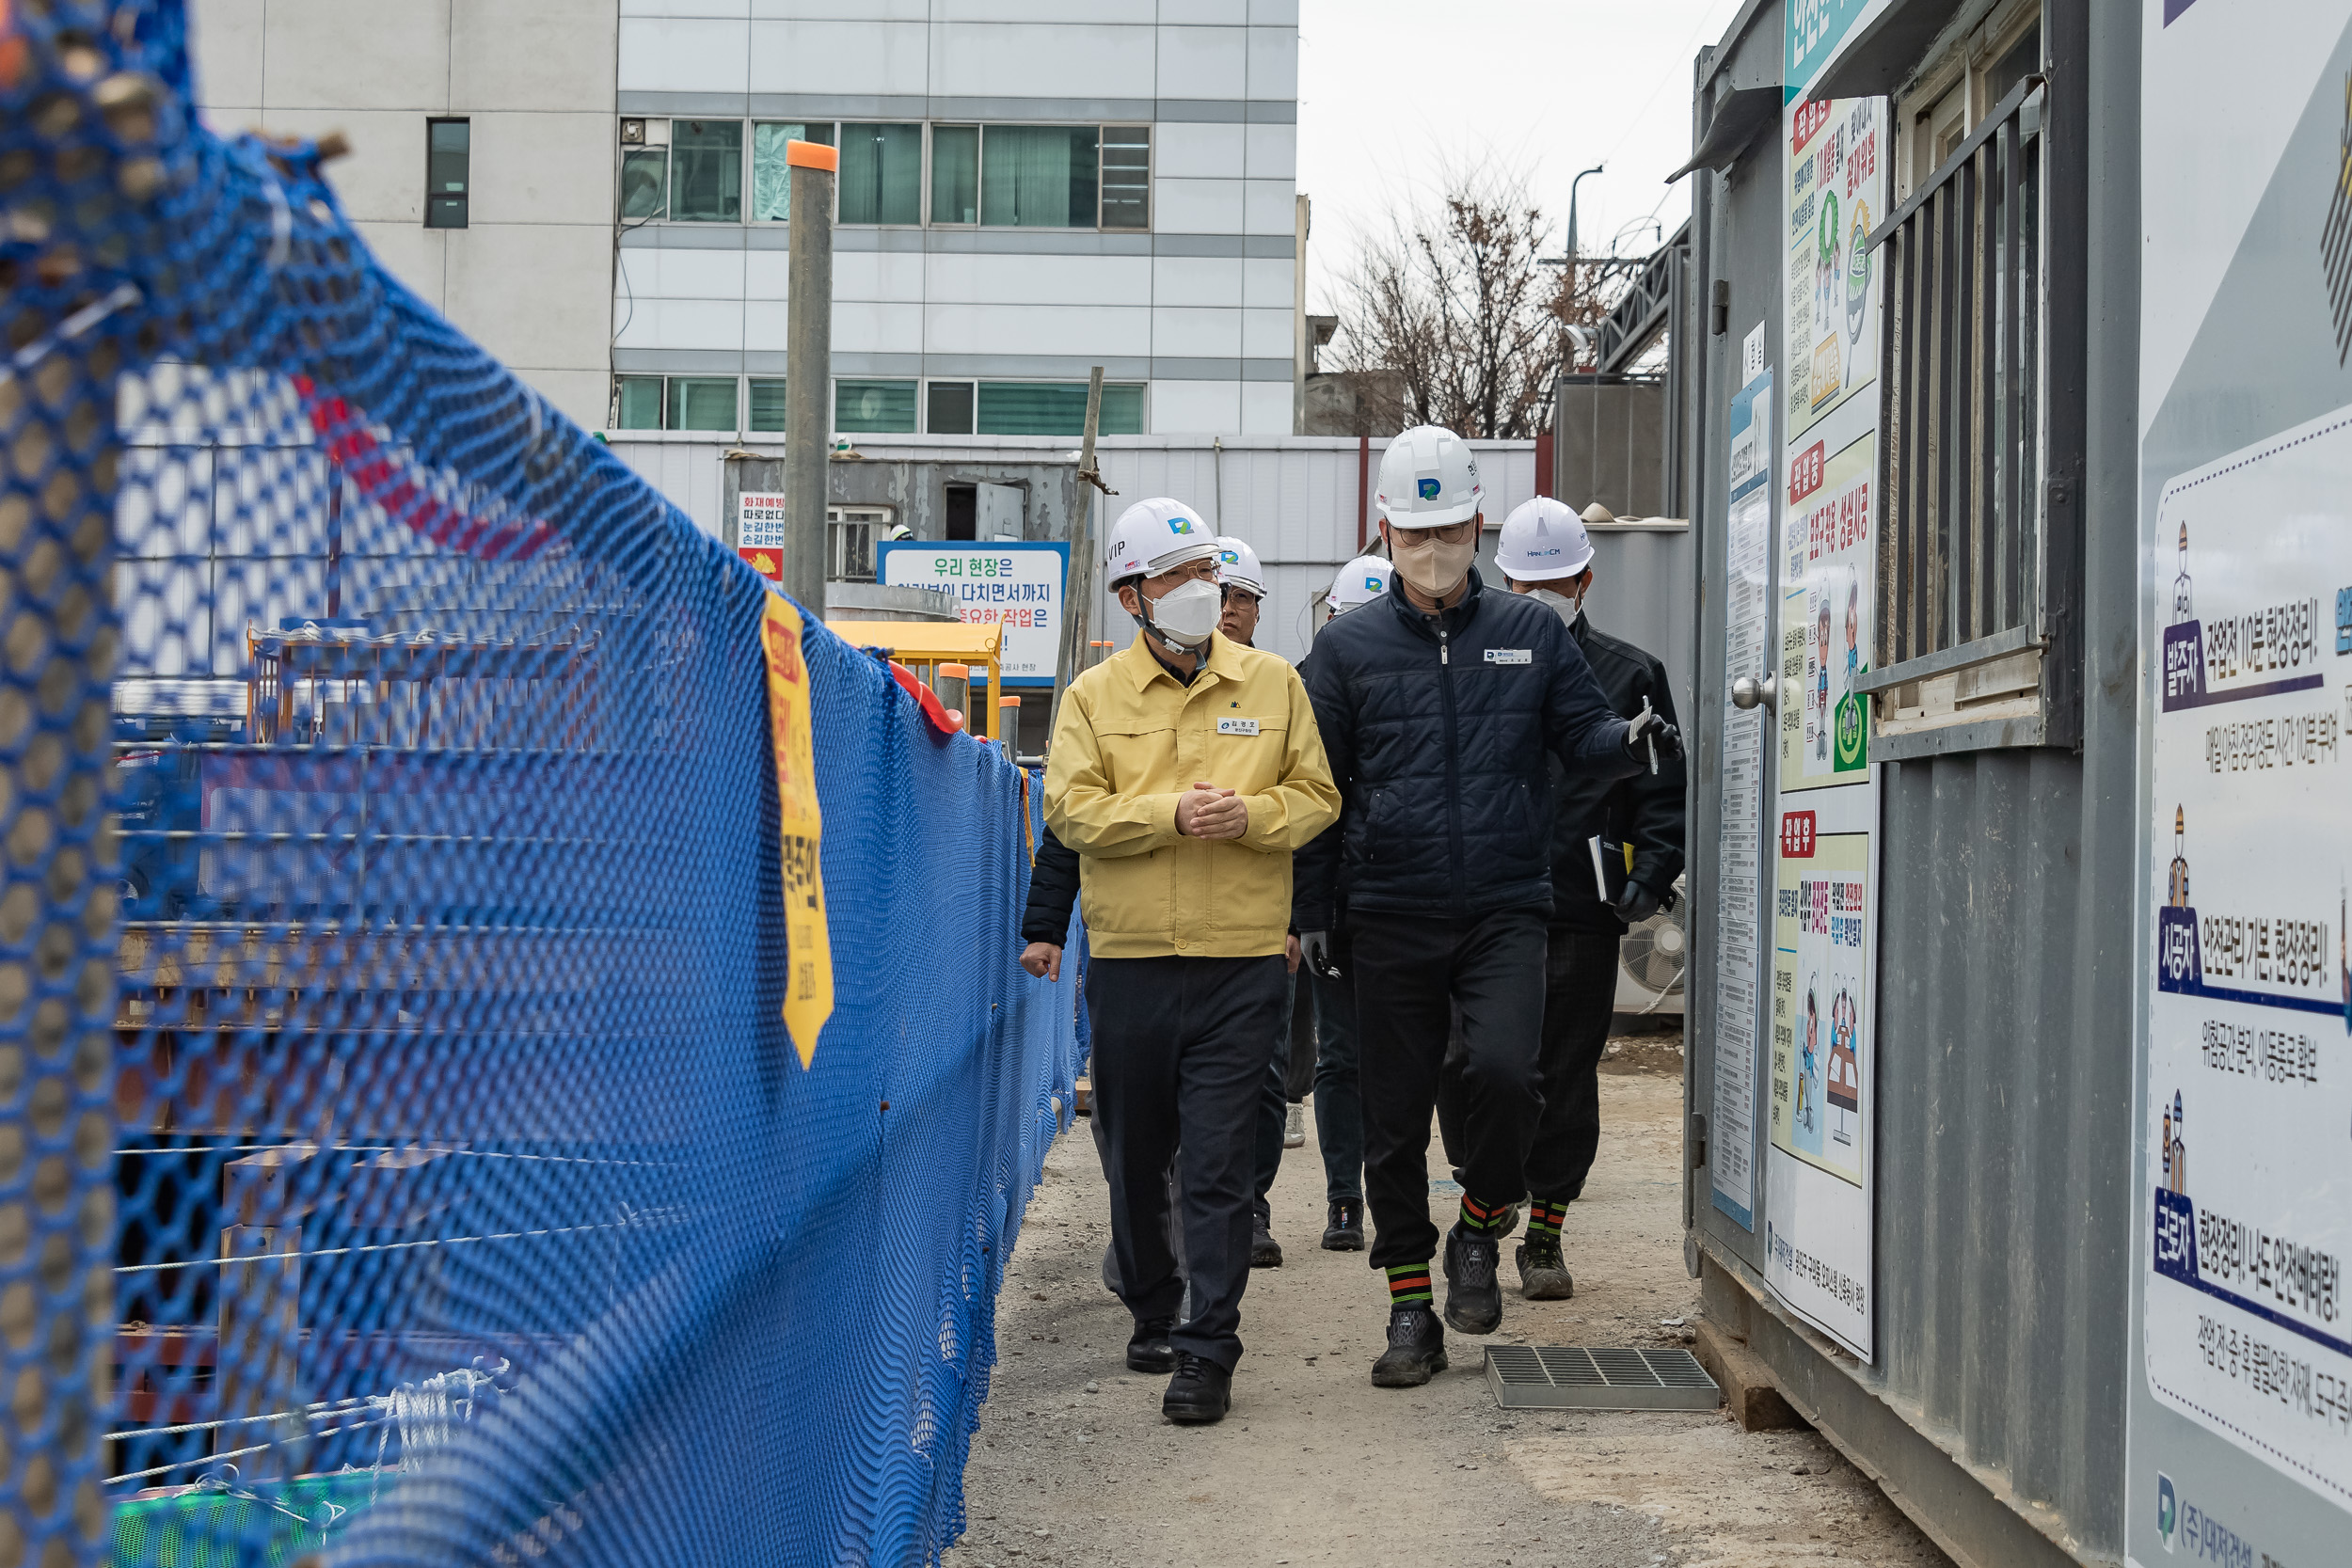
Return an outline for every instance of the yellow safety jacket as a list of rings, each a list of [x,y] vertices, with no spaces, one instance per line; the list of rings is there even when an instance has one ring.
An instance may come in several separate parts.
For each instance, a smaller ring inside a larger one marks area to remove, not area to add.
[[[1132,645],[1078,676],[1066,694],[1052,743],[1045,782],[1045,815],[1054,833],[1081,858],[1081,904],[1092,954],[1105,958],[1264,956],[1283,952],[1292,898],[1292,854],[1335,820],[1340,804],[1309,700],[1295,670],[1280,657],[1213,636],[1205,666],[1186,687],[1158,662],[1139,633]],[[1178,796],[1200,782],[1233,790],[1248,800],[1248,830],[1241,839],[1206,841],[1179,834],[1174,821]]]

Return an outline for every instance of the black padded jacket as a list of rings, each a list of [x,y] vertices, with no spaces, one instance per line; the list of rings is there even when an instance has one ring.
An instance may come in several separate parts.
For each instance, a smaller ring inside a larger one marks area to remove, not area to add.
[[[1049,827],[1041,829],[1032,867],[1032,879],[1020,932],[1024,943],[1044,942],[1062,946],[1067,941],[1073,911],[1080,893],[1080,855],[1058,841]]]
[[[1297,854],[1294,918],[1298,930],[1330,929],[1343,862],[1350,913],[1415,914],[1461,921],[1510,910],[1551,912],[1551,792],[1546,755],[1557,755],[1572,779],[1629,777],[1637,766],[1626,752],[1627,722],[1613,714],[1572,635],[1549,609],[1505,593],[1487,593],[1473,567],[1465,598],[1438,615],[1424,614],[1396,591],[1327,625],[1302,672],[1334,779],[1343,792],[1343,827],[1328,830]]]

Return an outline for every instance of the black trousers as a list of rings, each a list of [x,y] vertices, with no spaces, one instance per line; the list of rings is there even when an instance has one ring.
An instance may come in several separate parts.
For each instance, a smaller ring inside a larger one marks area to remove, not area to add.
[[[1137,1321],[1176,1317],[1185,1290],[1170,1243],[1168,1166],[1180,1154],[1183,1240],[1193,1291],[1192,1318],[1169,1336],[1174,1346],[1232,1370],[1240,1357],[1239,1307],[1249,1270],[1256,1116],[1285,995],[1285,960],[1278,955],[1245,958],[1093,958],[1086,983],[1093,1031],[1093,1108],[1107,1143],[1114,1247],[1122,1299]]]
[[[1376,1230],[1369,1259],[1375,1269],[1422,1263],[1435,1257],[1440,1234],[1429,1216],[1427,1146],[1454,1008],[1460,1007],[1464,1046],[1462,1185],[1481,1203],[1507,1203],[1518,1196],[1541,1107],[1537,1078],[1543,1011],[1546,928],[1540,913],[1509,911],[1462,923],[1350,911],[1365,1139],[1365,1196]]]
[[[1254,1145],[1253,1213],[1258,1220],[1270,1223],[1269,1189],[1279,1174],[1289,1103],[1287,1085],[1292,1075],[1292,1060],[1295,1048],[1294,1026],[1297,976],[1295,972],[1286,972],[1281,1017],[1273,1040],[1268,1068],[1261,1097]]]
[[[1620,939],[1613,934],[1582,932],[1555,927],[1548,932],[1539,1079],[1543,1108],[1524,1167],[1524,1196],[1565,1204],[1580,1196],[1597,1153],[1600,1131],[1597,1073],[1614,1010]],[[1449,1048],[1437,1107],[1440,1132],[1450,1161],[1461,1169],[1468,1146],[1467,1100],[1463,1070],[1466,1053],[1458,1040]]]

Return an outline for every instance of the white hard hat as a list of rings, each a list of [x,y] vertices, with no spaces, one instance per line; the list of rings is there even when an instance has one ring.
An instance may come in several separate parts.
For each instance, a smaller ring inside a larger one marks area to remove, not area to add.
[[[1104,566],[1104,582],[1113,585],[1130,577],[1155,576],[1191,562],[1215,557],[1219,553],[1218,543],[1190,507],[1170,498],[1153,498],[1136,502],[1123,512],[1109,533]]]
[[[1351,560],[1341,567],[1327,593],[1326,602],[1331,613],[1336,615],[1367,604],[1390,589],[1393,569],[1391,562],[1381,557],[1367,555]]]
[[[1522,503],[1512,512],[1502,526],[1497,547],[1497,563],[1505,577],[1521,581],[1543,581],[1576,577],[1588,568],[1595,552],[1583,522],[1566,504],[1553,499],[1538,497]]]
[[[1426,529],[1459,523],[1481,514],[1485,495],[1474,458],[1463,439],[1442,427],[1424,425],[1404,431],[1386,449],[1381,459],[1376,501],[1381,516],[1397,528]]]
[[[1259,560],[1251,546],[1235,536],[1218,536],[1216,541],[1219,555],[1218,579],[1220,584],[1241,587],[1261,600],[1267,596],[1267,590]]]

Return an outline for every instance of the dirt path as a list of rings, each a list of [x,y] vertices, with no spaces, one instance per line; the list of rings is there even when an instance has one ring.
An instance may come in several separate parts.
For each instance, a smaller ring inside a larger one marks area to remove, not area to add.
[[[1313,1143],[1288,1154],[1272,1196],[1285,1266],[1254,1272],[1243,1309],[1246,1347],[1230,1418],[1215,1428],[1178,1429],[1157,1413],[1164,1380],[1129,1374],[1121,1357],[1130,1320],[1098,1280],[1107,1227],[1105,1190],[1084,1126],[1057,1146],[1023,1233],[999,1316],[1002,1362],[966,1474],[971,1528],[946,1560],[953,1568],[1025,1568],[1047,1563],[1163,1565],[1429,1563],[1451,1568],[1671,1564],[1776,1568],[1831,1560],[1946,1568],[1948,1562],[1824,1442],[1810,1433],[1744,1434],[1723,1415],[1564,1414],[1499,1410],[1485,1384],[1481,1340],[1448,1332],[1453,1369],[1421,1390],[1375,1390],[1367,1378],[1387,1322],[1382,1290],[1361,1255],[1321,1252],[1322,1172]],[[1696,1292],[1683,1267],[1679,1216],[1679,1056],[1630,1043],[1602,1078],[1604,1137],[1599,1165],[1565,1234],[1579,1293],[1562,1304],[1520,1301],[1506,1243],[1504,1340],[1585,1345],[1677,1343]]]

